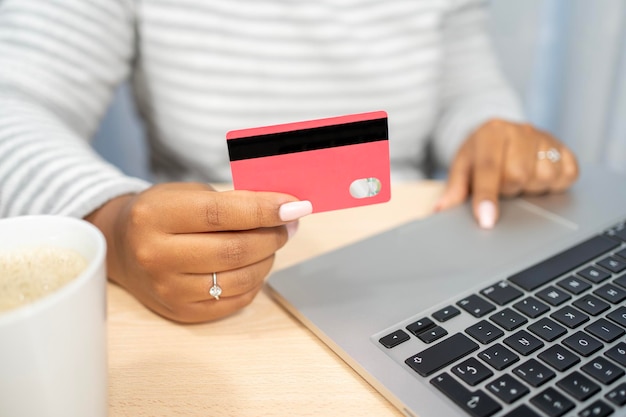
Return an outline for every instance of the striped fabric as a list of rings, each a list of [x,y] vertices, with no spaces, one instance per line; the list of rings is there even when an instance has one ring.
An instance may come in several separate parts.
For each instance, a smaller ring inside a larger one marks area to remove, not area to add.
[[[0,217],[34,213],[54,213],[82,217],[115,196],[148,188],[147,182],[125,176],[90,150],[89,142],[118,84],[130,78],[141,114],[145,118],[155,180],[229,181],[230,174],[224,134],[233,129],[384,109],[389,113],[392,172],[394,180],[420,177],[427,142],[431,140],[436,157],[448,164],[460,142],[477,126],[493,116],[519,120],[521,116],[518,103],[499,73],[484,31],[484,6],[481,1],[452,0],[0,0]]]

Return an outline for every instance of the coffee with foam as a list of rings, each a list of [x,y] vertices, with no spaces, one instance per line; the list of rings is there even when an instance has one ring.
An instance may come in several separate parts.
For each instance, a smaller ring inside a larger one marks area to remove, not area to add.
[[[41,246],[9,251],[0,251],[0,312],[10,310],[34,301],[58,289],[78,276],[87,267],[87,261],[75,251],[65,248],[49,246]]]

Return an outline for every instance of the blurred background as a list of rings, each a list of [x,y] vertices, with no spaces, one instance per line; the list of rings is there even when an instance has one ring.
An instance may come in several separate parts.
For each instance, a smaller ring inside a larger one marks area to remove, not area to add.
[[[533,124],[552,133],[573,149],[582,163],[604,165],[614,170],[626,172],[626,0],[491,0],[489,4],[490,16],[489,29],[504,71],[521,98],[528,118]],[[129,89],[124,85],[119,89],[95,139],[95,147],[103,156],[123,169],[127,174],[149,179],[142,126],[137,118]]]

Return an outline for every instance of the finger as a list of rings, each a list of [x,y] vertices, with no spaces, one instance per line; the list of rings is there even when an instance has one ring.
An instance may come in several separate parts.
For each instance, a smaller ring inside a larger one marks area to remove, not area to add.
[[[216,300],[208,300],[187,304],[181,311],[185,322],[204,322],[219,319],[234,314],[250,304],[264,285],[260,285],[249,292],[232,297]]]
[[[152,194],[143,196],[135,202],[131,214],[134,223],[151,222],[161,230],[170,233],[186,233],[234,230],[245,230],[280,225],[311,213],[313,209],[309,201],[298,201],[295,197],[280,193],[241,191],[214,192],[207,190],[156,188]]]
[[[176,191],[187,190],[210,191],[217,191],[210,184],[195,182],[168,182],[155,185],[154,187],[163,190],[169,190]]]
[[[239,268],[256,263],[272,255],[288,241],[288,232],[286,226],[278,226],[270,228],[260,228],[247,231],[181,234],[166,236],[158,241],[153,248],[154,256],[163,269],[174,272],[193,273],[208,273]]]
[[[213,285],[213,273],[208,272],[201,274],[180,274],[168,275],[154,281],[152,292],[162,305],[171,310],[177,310],[189,303],[216,299],[209,291]],[[241,268],[215,272],[216,282],[222,291],[219,295],[219,301],[244,294],[260,286],[271,270],[275,257],[272,255],[254,264]]]
[[[502,135],[507,135],[506,125],[504,129],[491,129],[485,132],[475,144],[472,184],[472,191],[473,195],[472,202],[474,215],[482,228],[492,228],[496,223],[498,216],[498,199],[503,168],[506,143],[506,138]]]
[[[167,317],[173,320],[183,322],[201,322],[218,319],[234,313],[248,305],[263,286],[264,279],[269,273],[273,264],[274,257],[272,256],[256,264],[236,270],[218,272],[213,283],[213,274],[181,275],[177,281],[177,286],[169,289],[164,293],[162,289],[159,294],[160,299],[164,298],[174,300],[170,302],[161,302],[160,305],[167,307],[161,310]],[[222,290],[219,299],[209,293],[215,283]]]
[[[469,193],[469,188],[471,169],[471,141],[465,142],[456,155],[451,165],[445,190],[435,205],[434,211],[444,210],[459,204],[466,200]]]
[[[155,309],[156,312],[171,320],[182,323],[200,323],[220,319],[233,314],[239,311],[250,304],[263,286],[262,284],[245,293],[225,298],[205,300],[194,302],[186,303],[173,309]]]
[[[500,186],[500,194],[507,197],[512,197],[521,193],[529,180],[533,177],[537,151],[537,141],[532,128],[528,125],[520,126],[514,137],[511,137],[507,144],[505,151],[505,163]]]
[[[577,179],[579,175],[579,167],[575,155],[568,149],[562,146],[561,151],[561,168],[559,177],[555,179],[550,188],[550,192],[563,192],[573,184]]]
[[[216,280],[217,284],[222,290],[219,300],[226,299],[244,294],[255,289],[262,284],[270,272],[274,262],[275,256],[273,255],[252,265],[232,270],[216,272]],[[213,285],[213,275],[200,274],[198,275],[188,275],[188,277],[198,281],[198,285],[205,290],[191,294],[194,297],[187,300],[196,301],[210,300],[214,298],[207,290],[207,283],[210,284],[209,290]]]
[[[550,188],[561,175],[561,162],[562,148],[558,142],[552,140],[546,135],[541,135],[541,139],[538,147],[537,158],[532,178],[529,181],[524,188],[524,192],[530,194],[542,194],[548,192]]]

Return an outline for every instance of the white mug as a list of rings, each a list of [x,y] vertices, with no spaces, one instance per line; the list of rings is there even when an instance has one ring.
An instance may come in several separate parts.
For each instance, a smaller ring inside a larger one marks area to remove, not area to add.
[[[86,259],[87,266],[80,275],[53,292],[28,304],[0,313],[0,417],[106,417],[108,410],[106,322],[106,274],[105,267],[106,241],[98,229],[86,221],[67,217],[40,215],[0,219],[0,251],[13,250],[21,247],[56,246],[75,250]]]

